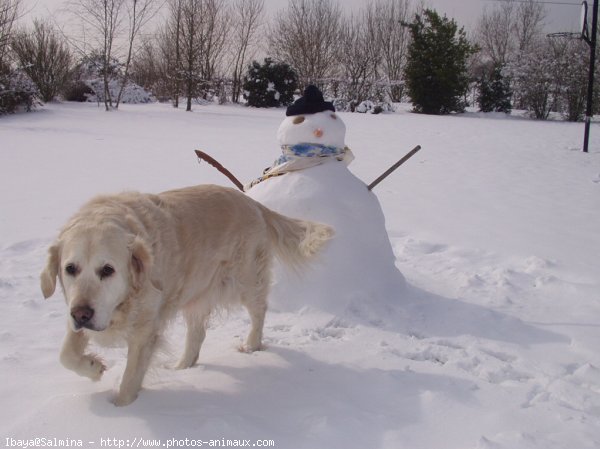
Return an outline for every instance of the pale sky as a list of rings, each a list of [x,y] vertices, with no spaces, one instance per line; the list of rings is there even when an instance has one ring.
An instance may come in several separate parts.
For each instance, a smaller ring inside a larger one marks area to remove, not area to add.
[[[478,20],[485,8],[492,9],[498,2],[493,0],[425,0],[425,4],[454,19],[468,31],[474,29]],[[566,5],[546,4],[548,14],[546,28],[546,32],[578,31],[580,19],[581,1],[577,0],[560,0],[561,2],[572,3],[573,6]],[[29,12],[23,20],[31,20],[31,18],[45,16],[50,12],[55,13],[64,4],[64,0],[24,0],[26,8]],[[358,9],[371,0],[337,0],[344,10]],[[265,0],[266,11],[273,12],[285,8],[288,2],[287,0]],[[413,0],[414,4],[420,3],[420,0]],[[591,4],[592,0],[587,1]]]
[[[486,8],[493,9],[499,2],[487,0],[427,0],[427,3],[433,6],[437,11],[446,13],[449,17],[453,17],[459,24],[464,26],[467,30],[475,27],[480,16]],[[545,6],[548,12],[546,28],[547,32],[574,31],[578,28],[580,19],[581,1],[575,0],[559,0],[567,3],[571,3],[575,6],[547,4]]]
[[[475,27],[480,16],[486,8],[492,9],[498,2],[491,0],[425,0],[426,6],[432,7],[440,13],[444,13],[449,17],[453,18],[468,31]],[[559,0],[561,2],[570,3],[574,6],[563,5],[545,4],[548,14],[546,27],[548,32],[570,31],[574,31],[578,28],[580,19],[581,0]],[[345,9],[354,9],[370,2],[370,0],[338,0],[338,3]],[[265,4],[269,11],[275,11],[279,9],[284,9],[287,4],[287,0],[265,0]],[[420,0],[413,0],[413,4],[420,4]],[[591,6],[592,0],[588,0]]]

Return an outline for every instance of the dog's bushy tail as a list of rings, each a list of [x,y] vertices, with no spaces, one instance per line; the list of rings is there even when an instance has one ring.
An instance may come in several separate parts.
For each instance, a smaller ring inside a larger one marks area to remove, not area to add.
[[[286,265],[296,270],[300,269],[314,256],[318,253],[328,240],[332,238],[334,234],[333,228],[327,225],[310,221],[294,219],[277,213],[267,208],[263,207],[263,215],[267,224],[268,233],[276,251],[276,256]]]

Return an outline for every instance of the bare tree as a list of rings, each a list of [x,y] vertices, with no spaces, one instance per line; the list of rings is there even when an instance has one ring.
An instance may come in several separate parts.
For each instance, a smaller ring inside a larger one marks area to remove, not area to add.
[[[340,28],[340,39],[341,43],[339,57],[343,77],[346,82],[346,95],[351,102],[356,105],[369,98],[374,84],[377,80],[378,66],[380,58],[380,51],[378,31],[373,9],[368,7],[359,14],[343,19]]]
[[[494,64],[499,66],[503,65],[507,62],[509,57],[514,51],[513,33],[515,9],[513,1],[499,3],[498,7],[490,11],[485,11],[481,17],[477,29],[477,33],[478,41],[482,51]]]
[[[23,71],[27,74],[36,85],[43,101],[50,102],[65,87],[68,81],[72,64],[72,58],[68,46],[60,34],[47,22],[35,20],[31,31],[21,30],[15,34],[11,46]]]
[[[230,16],[227,3],[223,0],[205,0],[204,5],[204,13],[200,35],[201,39],[201,74],[207,86],[213,81],[219,70],[225,56],[230,28]],[[206,96],[207,90],[205,87],[204,96]]]
[[[191,111],[192,100],[200,95],[206,96],[209,88],[219,68],[225,54],[229,25],[229,18],[224,0],[181,0],[181,21],[179,29],[179,49],[181,53],[181,67],[179,71],[182,83],[183,92],[187,98],[186,111]]]
[[[529,51],[531,46],[538,45],[538,41],[542,34],[542,30],[546,14],[545,6],[541,3],[534,0],[507,0],[500,3],[491,11],[485,11],[480,19],[477,30],[479,44],[484,54],[496,65],[504,65],[512,58],[519,57]]]
[[[507,71],[512,81],[512,89],[519,94],[513,97],[513,103],[517,108],[529,110],[531,115],[538,119],[547,119],[555,103],[555,96],[556,90],[554,74],[554,69],[556,65],[553,50],[547,40],[541,40],[535,45],[530,45],[525,53],[518,58],[507,64]]]
[[[552,74],[553,74],[554,87],[555,107],[567,121],[581,121],[584,116],[586,103],[589,59],[589,48],[586,43],[578,39],[556,37],[549,40],[552,60],[554,61]]]
[[[236,0],[233,5],[232,16],[232,34],[231,38],[232,64],[232,101],[237,103],[241,94],[242,86],[242,77],[244,69],[253,55],[252,51],[256,43],[262,18],[264,7],[264,0]]]
[[[181,7],[181,19],[179,40],[181,52],[181,69],[180,74],[182,78],[184,93],[187,99],[186,111],[192,111],[192,100],[196,95],[197,89],[200,79],[200,68],[201,40],[200,33],[201,22],[203,18],[203,0],[182,0]]]
[[[165,22],[158,29],[157,34],[157,45],[155,49],[153,44],[145,44],[153,49],[153,55],[157,60],[156,64],[158,72],[162,76],[165,85],[173,102],[173,107],[178,108],[180,96],[182,92],[183,70],[183,34],[184,0],[167,0],[167,17]],[[193,6],[188,4],[185,8],[189,9]]]
[[[183,0],[169,0],[169,4],[170,18],[162,34],[162,43],[161,48],[163,55],[163,59],[167,60],[167,66],[173,82],[173,107],[179,108],[179,97],[181,92],[180,81],[180,71],[182,62],[181,43],[182,14],[183,6]]]
[[[126,4],[126,8],[128,16],[129,27],[128,36],[128,47],[123,76],[117,97],[115,108],[118,108],[126,85],[129,80],[129,72],[135,40],[140,31],[146,24],[157,12],[157,2],[154,0],[129,0]]]
[[[0,0],[0,72],[3,68],[7,68],[8,64],[7,59],[8,59],[9,47],[14,28],[15,22],[19,16],[21,0]]]
[[[513,28],[516,38],[516,46],[519,54],[527,52],[532,45],[536,45],[537,41],[542,37],[543,31],[544,21],[546,17],[546,10],[545,5],[535,0],[528,0],[519,2],[516,8],[516,15]]]
[[[511,77],[513,97],[512,102],[517,108],[524,107],[532,111],[537,118],[546,118],[552,105],[552,88],[548,81],[549,73],[536,73],[536,67],[531,62],[539,63],[539,72],[549,63],[542,53],[549,48],[544,42],[542,31],[546,14],[545,5],[535,0],[505,0],[497,5],[492,11],[486,11],[482,16],[479,22],[477,36],[478,43],[481,48],[483,58],[479,61],[481,67],[487,67],[488,72],[492,67],[508,67]]]
[[[91,37],[94,41],[94,45],[102,60],[103,91],[103,97],[106,111],[112,110],[113,104],[109,84],[113,61],[115,45],[115,40],[121,30],[122,20],[122,12],[124,0],[72,0],[71,6],[75,15],[80,19],[84,34]],[[83,45],[87,45],[86,41]]]
[[[163,25],[157,32],[156,39],[154,35],[144,36],[138,49],[133,57],[131,71],[131,79],[139,85],[150,91],[157,97],[159,101],[165,101],[173,99],[174,91],[174,84],[176,80],[174,62],[173,40],[163,37],[165,30]]]
[[[132,59],[132,72],[131,77],[134,82],[143,87],[150,90],[155,94],[156,84],[160,77],[158,68],[159,58],[159,51],[154,39],[143,37],[139,47]]]
[[[329,0],[290,0],[287,9],[278,13],[269,31],[269,39],[270,49],[278,59],[289,62],[298,71],[300,82],[300,87],[312,82],[317,82],[328,77],[335,75],[339,50],[339,35],[341,12],[339,5]]]
[[[407,50],[410,37],[409,28],[403,25],[411,20],[411,0],[382,0],[375,4],[372,16],[375,21],[375,25],[378,29],[378,45],[380,52],[381,69],[386,78],[389,85],[389,91],[390,99],[395,102],[401,102],[403,93],[403,85],[402,80],[404,68],[406,62]]]

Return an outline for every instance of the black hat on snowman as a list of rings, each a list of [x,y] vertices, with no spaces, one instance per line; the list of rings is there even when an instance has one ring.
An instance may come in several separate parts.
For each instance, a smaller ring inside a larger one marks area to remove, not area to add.
[[[313,114],[329,110],[329,111],[336,112],[332,102],[326,102],[321,91],[314,85],[310,85],[305,88],[303,96],[299,98],[291,105],[286,109],[286,116],[292,116],[308,114]]]

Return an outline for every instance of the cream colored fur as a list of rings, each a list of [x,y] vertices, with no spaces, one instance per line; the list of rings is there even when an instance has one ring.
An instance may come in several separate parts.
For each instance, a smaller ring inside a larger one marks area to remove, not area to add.
[[[66,225],[50,249],[47,265],[41,275],[41,289],[46,298],[54,293],[58,278],[71,314],[60,358],[64,366],[83,376],[98,380],[106,369],[99,357],[85,352],[90,338],[105,339],[124,338],[128,345],[127,363],[115,404],[122,406],[135,401],[159,338],[167,323],[181,310],[187,325],[185,349],[177,368],[188,368],[196,363],[206,330],[205,325],[211,311],[217,307],[240,303],[246,307],[251,318],[251,329],[243,349],[249,352],[260,349],[270,281],[270,272],[273,256],[279,257],[283,263],[299,269],[333,236],[333,230],[325,225],[288,218],[273,212],[236,190],[208,185],[165,192],[158,195],[135,193],[99,197],[86,204]],[[89,318],[91,309],[94,315],[82,325],[83,319]]]

